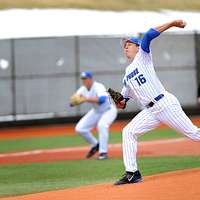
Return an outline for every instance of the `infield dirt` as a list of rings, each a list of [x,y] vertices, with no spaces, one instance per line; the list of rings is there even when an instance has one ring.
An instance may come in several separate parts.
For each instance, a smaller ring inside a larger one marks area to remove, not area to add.
[[[195,200],[199,200],[200,194],[199,185],[200,181],[200,169],[194,169],[190,170],[185,170],[167,173],[153,176],[145,177],[142,183],[126,185],[118,186],[114,186],[110,183],[90,186],[86,186],[72,189],[61,190],[34,194],[22,196],[6,198],[2,198],[1,200],[64,200],[123,200],[184,200],[188,200],[190,199]]]

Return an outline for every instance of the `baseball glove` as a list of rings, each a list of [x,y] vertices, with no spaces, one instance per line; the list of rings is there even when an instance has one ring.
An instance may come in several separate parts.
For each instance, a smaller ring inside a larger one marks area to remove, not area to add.
[[[80,104],[86,101],[86,98],[78,94],[73,94],[70,98],[70,104],[71,106],[75,106]]]
[[[122,94],[110,88],[109,87],[108,92],[116,105],[122,101],[124,100],[124,98]]]

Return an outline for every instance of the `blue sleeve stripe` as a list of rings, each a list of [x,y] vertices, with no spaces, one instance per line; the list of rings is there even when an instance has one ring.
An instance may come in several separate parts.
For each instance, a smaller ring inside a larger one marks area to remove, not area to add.
[[[100,105],[104,103],[106,100],[106,96],[100,96],[99,99],[99,103]]]
[[[156,29],[150,28],[152,29],[148,29],[150,30],[146,32],[143,38],[141,43],[141,47],[145,52],[149,53],[150,51],[150,44],[151,40],[159,36],[160,34],[161,33],[155,30]]]

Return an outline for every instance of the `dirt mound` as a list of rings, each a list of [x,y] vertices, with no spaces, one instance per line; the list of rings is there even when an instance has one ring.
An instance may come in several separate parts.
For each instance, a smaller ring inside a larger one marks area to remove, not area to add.
[[[77,188],[55,191],[34,194],[16,197],[4,198],[0,199],[3,200],[58,200],[119,200],[180,200],[188,200],[190,199],[195,200],[199,200],[200,196],[199,184],[200,176],[200,169],[194,169],[190,170],[186,170],[146,177],[144,177],[144,181],[142,183],[126,185],[118,186],[114,186],[110,183],[111,184],[104,184],[89,186],[85,186]]]

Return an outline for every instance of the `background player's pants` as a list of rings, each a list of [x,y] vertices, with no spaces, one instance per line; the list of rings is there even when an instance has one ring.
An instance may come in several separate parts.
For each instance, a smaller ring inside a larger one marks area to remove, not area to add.
[[[159,101],[155,103],[153,107],[146,109],[142,110],[139,114],[135,116],[129,124],[124,127],[123,132],[123,155],[124,163],[126,171],[131,171],[133,172],[137,170],[136,156],[137,150],[137,137],[159,126],[161,122],[173,128],[182,133],[189,138],[196,141],[200,141],[200,128],[196,127],[186,115],[182,109],[180,104],[176,97],[171,94],[166,92],[165,96]]]
[[[111,108],[102,113],[97,112],[93,109],[88,112],[87,114],[82,117],[76,126],[75,130],[88,142],[93,145],[96,145],[98,142],[91,132],[91,128],[92,129],[95,127],[97,127],[98,132],[99,136],[99,152],[102,153],[106,153],[108,150],[108,141],[109,133],[108,131],[109,127],[117,117],[117,110],[115,106],[111,104]]]

